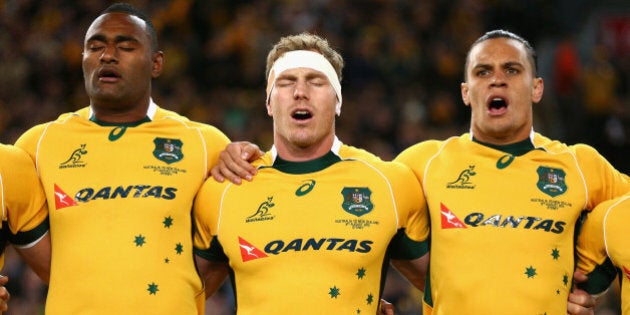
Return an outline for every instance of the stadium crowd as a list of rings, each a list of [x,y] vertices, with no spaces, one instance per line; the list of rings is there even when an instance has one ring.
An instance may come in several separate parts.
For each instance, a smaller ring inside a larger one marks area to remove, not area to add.
[[[419,141],[435,138],[442,139],[468,131],[468,108],[462,105],[460,90],[466,50],[475,39],[489,29],[502,28],[514,31],[529,39],[539,54],[539,68],[546,84],[543,100],[534,111],[537,131],[569,143],[584,142],[591,144],[622,172],[630,173],[630,62],[630,5],[623,1],[560,0],[556,1],[464,0],[449,1],[433,0],[314,0],[310,1],[282,0],[257,1],[231,0],[198,1],[188,0],[138,0],[131,3],[148,11],[159,33],[160,47],[165,53],[165,72],[154,82],[153,97],[156,103],[194,119],[217,126],[233,140],[250,140],[267,149],[272,142],[272,129],[264,107],[265,61],[267,51],[279,37],[304,31],[323,35],[345,56],[346,67],[343,74],[344,116],[337,124],[337,135],[346,143],[365,148],[389,160],[403,149]],[[57,118],[60,113],[75,110],[87,105],[81,70],[81,53],[85,29],[97,14],[113,1],[23,0],[0,0],[0,142],[12,143],[30,126]],[[9,251],[4,272],[11,278],[9,288],[12,295],[9,314],[41,314],[47,288]],[[398,314],[418,314],[418,294],[392,272],[386,288],[386,297],[397,305]],[[208,314],[223,314],[219,309],[229,309],[230,294],[227,287],[211,300]],[[614,293],[600,305],[598,314],[617,314]]]

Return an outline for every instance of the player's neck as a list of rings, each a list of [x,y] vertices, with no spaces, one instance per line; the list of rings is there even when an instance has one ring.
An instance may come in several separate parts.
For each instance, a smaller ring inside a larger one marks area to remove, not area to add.
[[[93,102],[90,106],[90,120],[108,124],[131,124],[145,120],[147,118],[152,119],[150,113],[153,104],[150,99],[145,102],[134,105],[104,104],[101,102]]]
[[[279,157],[286,161],[295,162],[303,162],[317,159],[322,157],[332,150],[334,140],[334,136],[331,136],[318,143],[306,146],[302,146],[285,140],[281,140],[275,141],[274,146],[277,152],[278,157]]]

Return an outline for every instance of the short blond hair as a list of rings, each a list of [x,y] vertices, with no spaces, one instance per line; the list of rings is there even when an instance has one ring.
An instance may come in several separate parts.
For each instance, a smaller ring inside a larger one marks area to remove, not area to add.
[[[342,56],[330,46],[327,40],[319,36],[305,32],[300,34],[283,37],[273,46],[267,57],[267,62],[266,66],[265,77],[268,78],[270,70],[277,59],[287,52],[297,50],[308,50],[315,51],[322,54],[332,65],[340,81],[342,77],[342,70],[344,66],[344,62]]]

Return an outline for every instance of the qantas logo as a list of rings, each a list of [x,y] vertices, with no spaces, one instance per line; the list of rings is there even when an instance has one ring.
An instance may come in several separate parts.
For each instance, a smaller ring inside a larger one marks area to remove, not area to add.
[[[517,216],[497,214],[492,215],[488,215],[478,212],[474,212],[467,214],[462,221],[448,207],[441,203],[440,206],[441,225],[442,229],[462,228],[473,227],[491,226],[505,228],[519,228],[537,230],[559,234],[563,232],[566,225],[565,221],[556,221],[552,219],[532,216]]]
[[[112,187],[108,186],[100,188],[95,188],[87,187],[80,190],[75,194],[75,199],[80,202],[87,202],[91,200],[103,199],[130,198],[157,198],[169,200],[175,199],[177,190],[177,188],[171,187],[155,186],[139,184],[140,185],[133,185]]]
[[[455,215],[451,210],[447,208],[444,204],[440,203],[441,224],[443,229],[456,228],[466,228],[466,227]]]
[[[88,187],[79,190],[72,199],[69,195],[56,184],[54,184],[54,190],[55,206],[57,210],[68,207],[77,206],[79,202],[87,202],[100,199],[104,200],[122,198],[156,198],[168,200],[175,199],[177,188],[171,187],[144,185],[134,185],[113,187],[109,186],[96,189]]]
[[[239,236],[238,238],[239,242],[240,251],[243,263],[255,259],[264,258],[268,256],[263,252],[245,240]]]
[[[67,194],[56,184],[54,184],[54,188],[55,206],[57,210],[64,208],[78,205],[74,199],[73,199]]]
[[[276,255],[287,252],[294,252],[314,250],[317,251],[321,250],[334,251],[343,251],[355,253],[366,253],[371,252],[373,241],[367,240],[360,241],[355,239],[331,238],[314,238],[304,239],[300,238],[289,241],[277,240],[272,241],[266,244],[263,252],[259,249],[239,236],[239,243],[240,251],[243,262],[266,257],[269,255]]]

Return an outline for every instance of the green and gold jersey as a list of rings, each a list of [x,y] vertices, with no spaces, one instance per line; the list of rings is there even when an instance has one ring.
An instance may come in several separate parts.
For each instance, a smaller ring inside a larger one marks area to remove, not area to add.
[[[621,285],[621,292],[622,314],[630,314],[630,243],[627,228],[630,221],[630,194],[626,196],[603,203],[596,207],[587,217],[580,233],[577,244],[578,262],[578,268],[588,273],[589,279],[584,283],[578,285],[591,294],[599,294],[605,291],[618,274]]]
[[[4,250],[8,242],[17,247],[30,247],[37,243],[48,231],[48,211],[45,196],[37,175],[33,162],[25,152],[17,147],[0,144],[0,198],[2,213],[2,224],[0,228],[0,270],[4,264]]]
[[[379,303],[389,258],[416,259],[427,252],[428,219],[420,185],[408,168],[401,164],[382,161],[362,151],[344,145],[321,158],[309,162],[293,163],[284,161],[267,153],[262,161],[273,161],[273,167],[261,167],[253,181],[237,185],[207,180],[194,203],[197,228],[195,240],[196,253],[207,259],[219,259],[213,254],[214,246],[220,246],[227,257],[232,271],[238,314],[375,314]],[[357,159],[343,159],[349,155]]]
[[[175,113],[162,109],[151,103],[147,116],[141,123],[125,125],[107,125],[90,120],[89,108],[61,115],[56,121],[33,127],[18,140],[18,145],[26,150],[36,162],[36,166],[48,200],[53,253],[50,283],[46,306],[46,314],[109,314],[114,310],[130,314],[202,314],[204,297],[202,285],[194,264],[191,214],[194,197],[229,139],[214,127],[191,121]]]
[[[431,245],[429,286],[425,291],[425,304],[436,314],[566,314],[568,292],[571,288],[574,265],[574,232],[576,223],[583,209],[592,209],[601,202],[623,194],[630,189],[626,176],[617,171],[591,147],[583,145],[568,146],[533,133],[531,139],[499,149],[473,141],[469,133],[443,141],[428,141],[412,146],[399,155],[396,160],[410,166],[422,184],[431,219]]]

